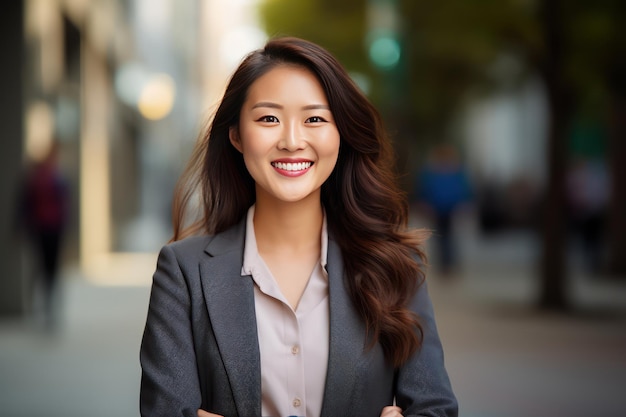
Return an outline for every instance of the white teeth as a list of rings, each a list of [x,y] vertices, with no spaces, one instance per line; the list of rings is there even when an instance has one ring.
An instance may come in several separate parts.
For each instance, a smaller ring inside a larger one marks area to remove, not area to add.
[[[276,168],[288,171],[299,171],[307,169],[311,166],[312,162],[291,163],[275,162],[271,164]]]

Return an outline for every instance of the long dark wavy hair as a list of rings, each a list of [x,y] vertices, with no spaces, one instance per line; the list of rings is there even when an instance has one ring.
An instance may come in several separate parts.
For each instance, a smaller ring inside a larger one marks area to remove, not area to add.
[[[395,366],[401,366],[421,345],[423,332],[418,317],[408,309],[407,304],[423,281],[425,256],[421,246],[428,233],[408,230],[408,206],[405,195],[398,187],[393,169],[393,153],[379,113],[357,87],[342,66],[328,51],[313,43],[297,38],[277,38],[269,41],[264,47],[249,54],[233,74],[217,111],[198,142],[190,161],[177,186],[173,208],[174,241],[190,235],[219,233],[239,222],[255,200],[255,185],[244,164],[242,154],[233,147],[229,140],[229,128],[238,127],[240,112],[251,84],[278,65],[298,65],[306,68],[316,75],[325,92],[340,135],[340,151],[335,169],[322,187],[321,198],[326,211],[329,233],[341,248],[351,299],[366,324],[369,348],[379,342],[388,361]]]

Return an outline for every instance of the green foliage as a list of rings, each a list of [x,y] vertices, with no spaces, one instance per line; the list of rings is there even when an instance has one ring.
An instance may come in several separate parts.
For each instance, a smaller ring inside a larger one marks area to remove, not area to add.
[[[349,71],[366,73],[368,69],[365,52],[362,46],[366,31],[365,6],[366,0],[345,0],[332,2],[328,0],[267,0],[261,4],[260,10],[265,31],[271,36],[297,36],[318,43],[332,52]]]
[[[626,38],[622,32],[622,27],[626,21],[626,3],[619,0],[599,0],[595,1],[569,2],[561,4],[564,21],[565,63],[564,79],[575,97],[579,116],[601,118],[610,105],[611,97],[616,94],[624,94],[621,84],[626,76],[625,58],[626,54]]]
[[[408,85],[413,114],[424,128],[438,136],[446,135],[443,131],[470,90],[493,89],[502,78],[509,80],[519,78],[525,71],[519,45],[533,45],[538,42],[534,25],[527,7],[519,1],[507,0],[483,0],[477,1],[457,0],[433,1],[419,0],[406,0],[399,3],[405,24],[404,36],[407,46]],[[492,70],[504,53],[519,65],[505,67],[506,74],[494,74]]]

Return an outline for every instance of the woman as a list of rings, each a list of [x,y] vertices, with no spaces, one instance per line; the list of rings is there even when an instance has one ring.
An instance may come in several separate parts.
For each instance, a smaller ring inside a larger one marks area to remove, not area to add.
[[[174,242],[162,248],[154,278],[149,309],[141,350],[141,413],[146,416],[397,416],[402,415],[457,416],[457,407],[443,363],[443,356],[421,267],[423,234],[407,230],[407,206],[392,177],[390,147],[379,116],[333,56],[315,44],[295,38],[279,38],[247,56],[232,77],[210,127],[198,145],[177,190],[174,207]],[[190,220],[191,205],[200,195],[201,215]]]

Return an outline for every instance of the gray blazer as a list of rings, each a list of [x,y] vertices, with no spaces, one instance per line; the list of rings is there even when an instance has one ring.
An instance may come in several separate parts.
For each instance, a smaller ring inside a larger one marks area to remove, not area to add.
[[[245,220],[231,229],[215,236],[193,237],[167,245],[161,251],[154,276],[146,325],[141,346],[140,359],[142,370],[140,402],[141,415],[152,417],[195,416],[199,408],[225,416],[257,417],[261,415],[261,375],[252,278],[241,276],[245,232]],[[406,416],[457,416],[457,405],[444,365],[442,349],[435,325],[432,306],[424,283],[410,306],[421,317],[425,338],[421,350],[400,369],[395,369],[386,363],[380,346],[365,350],[365,325],[354,308],[344,284],[345,279],[340,250],[331,237],[329,241],[327,266],[329,278],[330,328],[329,361],[321,416],[336,417],[378,417],[383,407],[392,404],[394,397]]]

